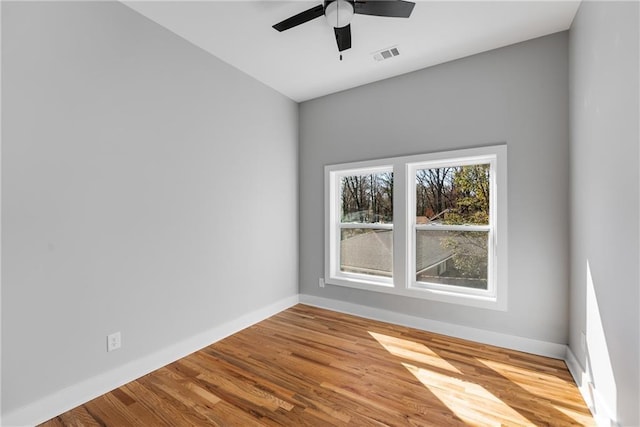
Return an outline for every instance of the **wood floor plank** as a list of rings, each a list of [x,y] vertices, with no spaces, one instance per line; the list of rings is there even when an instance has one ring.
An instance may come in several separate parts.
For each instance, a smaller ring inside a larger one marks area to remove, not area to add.
[[[47,427],[96,426],[352,426],[588,426],[595,424],[563,361],[485,345],[299,304],[272,317],[42,424]]]

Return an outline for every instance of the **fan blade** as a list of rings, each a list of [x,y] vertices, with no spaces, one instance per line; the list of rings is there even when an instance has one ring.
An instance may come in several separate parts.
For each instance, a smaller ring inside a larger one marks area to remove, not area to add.
[[[350,24],[340,28],[334,28],[336,40],[338,46],[338,50],[341,52],[347,49],[351,49],[351,37]]]
[[[273,28],[281,32],[307,22],[324,15],[324,8],[322,4],[321,4],[291,17],[282,21],[282,22],[273,25]]]
[[[397,0],[376,0],[366,1],[355,1],[354,8],[354,12],[358,14],[391,17],[408,18],[411,14],[414,7],[415,3],[407,1]]]

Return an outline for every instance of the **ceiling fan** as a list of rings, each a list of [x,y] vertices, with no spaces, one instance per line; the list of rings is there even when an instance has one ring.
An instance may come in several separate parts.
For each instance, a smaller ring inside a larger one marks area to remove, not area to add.
[[[346,50],[351,48],[351,34],[350,23],[354,14],[370,15],[375,16],[408,18],[411,14],[414,7],[415,3],[409,1],[397,0],[324,0],[322,4],[309,9],[273,25],[273,28],[281,32],[307,22],[324,15],[329,23],[334,29],[335,36],[339,52]]]

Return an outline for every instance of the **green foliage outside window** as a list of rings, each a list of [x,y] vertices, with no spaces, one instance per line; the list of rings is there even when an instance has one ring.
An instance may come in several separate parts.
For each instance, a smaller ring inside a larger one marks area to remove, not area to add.
[[[416,172],[416,211],[418,224],[467,225],[489,225],[490,211],[490,164],[479,164],[475,165],[422,169]],[[468,287],[485,287],[487,282],[488,260],[488,232],[451,231],[439,241],[442,248],[454,254],[447,269],[439,275],[449,277],[452,282],[458,281]],[[433,281],[441,281],[439,277]]]

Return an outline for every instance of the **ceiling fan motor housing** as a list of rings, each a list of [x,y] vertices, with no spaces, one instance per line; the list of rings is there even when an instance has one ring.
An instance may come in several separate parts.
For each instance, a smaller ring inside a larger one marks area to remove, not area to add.
[[[350,24],[350,22],[354,14],[354,1],[346,0],[324,0],[324,13],[328,23],[335,28],[342,28]]]

